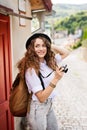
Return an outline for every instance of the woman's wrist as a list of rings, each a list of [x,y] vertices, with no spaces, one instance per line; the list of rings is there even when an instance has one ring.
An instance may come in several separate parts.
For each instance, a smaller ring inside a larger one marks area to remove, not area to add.
[[[54,84],[58,84],[56,83],[60,80],[58,78],[54,78],[51,82]]]
[[[50,82],[49,86],[53,88],[57,87],[56,86],[54,83]]]

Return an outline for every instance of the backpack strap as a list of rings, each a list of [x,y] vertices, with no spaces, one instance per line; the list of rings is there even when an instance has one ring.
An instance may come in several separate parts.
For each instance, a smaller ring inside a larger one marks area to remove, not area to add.
[[[39,75],[38,75],[41,82],[41,84],[43,88],[44,91],[45,88],[44,83],[41,76],[41,73],[39,71]]]

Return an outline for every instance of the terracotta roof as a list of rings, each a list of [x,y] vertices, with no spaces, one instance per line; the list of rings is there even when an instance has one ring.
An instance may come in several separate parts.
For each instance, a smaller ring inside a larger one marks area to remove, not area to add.
[[[51,0],[29,0],[29,1],[31,5],[31,10],[33,11],[37,10],[41,10],[45,9],[50,12],[52,11],[52,4]]]
[[[51,0],[43,0],[43,2],[47,11],[50,11],[48,12],[52,11],[52,4]]]

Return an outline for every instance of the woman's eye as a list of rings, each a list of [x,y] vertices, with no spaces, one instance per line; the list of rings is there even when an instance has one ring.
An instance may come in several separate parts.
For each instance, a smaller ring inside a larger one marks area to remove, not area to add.
[[[36,48],[41,46],[38,44],[35,45]]]
[[[44,47],[46,47],[45,43],[43,46]]]
[[[35,48],[41,47],[38,43],[35,47],[37,47]],[[46,47],[45,43],[44,45],[43,43],[42,47]]]
[[[39,45],[34,46],[37,47],[39,47]]]

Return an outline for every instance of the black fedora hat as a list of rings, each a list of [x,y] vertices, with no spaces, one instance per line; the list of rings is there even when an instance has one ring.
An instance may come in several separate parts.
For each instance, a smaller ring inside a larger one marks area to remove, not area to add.
[[[41,37],[42,37],[46,38],[51,44],[51,40],[49,36],[43,33],[36,33],[34,34],[30,37],[28,39],[26,43],[26,49],[27,49],[33,39]]]

